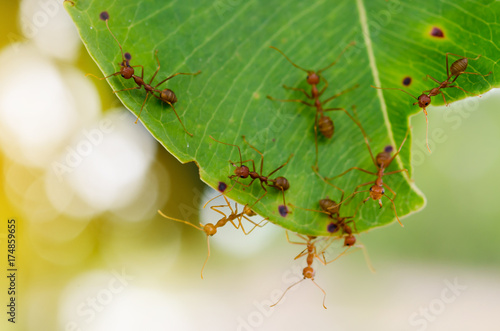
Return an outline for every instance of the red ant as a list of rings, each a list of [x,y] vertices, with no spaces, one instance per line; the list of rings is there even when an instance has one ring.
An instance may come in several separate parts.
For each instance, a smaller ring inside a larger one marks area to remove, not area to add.
[[[284,102],[296,102],[301,103],[307,106],[316,108],[316,114],[314,127],[315,133],[315,137],[316,159],[314,168],[318,169],[318,127],[323,136],[329,139],[334,135],[334,124],[330,117],[326,116],[324,113],[328,111],[343,111],[353,122],[359,126],[357,122],[349,113],[345,108],[333,108],[323,109],[324,105],[334,99],[346,93],[359,87],[359,83],[350,88],[338,93],[323,101],[318,100],[329,86],[328,81],[320,74],[324,71],[335,65],[346,50],[355,44],[355,42],[350,42],[338,56],[334,62],[327,66],[317,71],[304,69],[293,62],[280,50],[276,47],[270,46],[270,48],[274,49],[283,55],[287,61],[291,63],[295,67],[303,71],[307,72],[306,82],[311,86],[311,92],[310,96],[304,89],[289,87],[283,84],[283,88],[295,91],[299,91],[305,94],[306,98],[314,100],[314,104],[298,99],[293,99],[285,100],[267,96],[267,99]],[[317,86],[323,79],[325,86],[319,91]],[[318,121],[318,113],[320,117]],[[364,129],[360,126],[361,130]]]
[[[261,155],[260,173],[256,172],[255,164],[253,159],[243,161],[242,158],[239,146],[219,141],[210,136],[211,139],[219,143],[238,148],[240,158],[239,167],[231,161],[229,162],[237,168],[234,171],[234,175],[229,176],[229,178],[242,185],[249,188],[256,179],[260,180],[260,184],[265,193],[254,202],[253,206],[265,196],[268,192],[264,184],[282,191],[283,195],[283,205],[286,206],[285,197],[285,191],[289,189],[290,185],[288,180],[284,177],[280,176],[274,179],[268,178],[287,164],[293,156],[293,154],[291,154],[287,161],[266,176],[262,175],[263,169],[264,157],[262,153],[253,146],[247,142],[245,136],[242,136],[244,142]],[[246,185],[234,179],[235,177],[244,178],[252,178],[249,184]],[[244,163],[252,161],[253,170],[251,171]]]
[[[406,169],[397,170],[385,173],[385,169],[387,169],[395,158],[400,152],[409,134],[409,128],[397,152],[392,157],[393,146],[387,146],[384,151],[378,154],[374,157],[369,143],[367,135],[363,132],[364,139],[373,162],[377,169],[376,173],[357,167],[352,167],[339,175],[329,178],[324,178],[320,176],[324,181],[333,186],[328,180],[338,178],[353,170],[358,170],[377,177],[376,181],[372,181],[356,186],[354,192],[345,200],[349,200],[359,193],[366,192],[370,192],[369,197],[362,201],[364,203],[370,199],[377,200],[382,209],[382,197],[384,196],[391,201],[397,220],[402,227],[403,225],[399,219],[394,201],[396,194],[388,185],[384,183],[382,177],[385,176],[394,174],[405,171],[408,175],[408,170]],[[384,187],[391,191],[393,195],[392,199],[385,195],[385,191]],[[369,190],[358,191],[358,188],[369,185],[373,184]],[[339,203],[345,202],[343,201]]]
[[[129,79],[132,78],[138,86],[115,91],[113,93],[137,89],[141,89],[143,85],[146,91],[146,96],[142,105],[139,113],[135,122],[137,124],[142,111],[150,94],[156,98],[170,105],[179,121],[188,135],[193,136],[190,132],[188,132],[176,111],[173,104],[177,102],[177,98],[174,92],[167,88],[163,90],[158,90],[158,85],[159,86],[177,75],[191,75],[195,76],[201,73],[201,71],[194,73],[176,73],[163,80],[154,86],[151,85],[153,81],[160,69],[160,63],[157,55],[158,50],[155,51],[155,58],[158,64],[157,69],[148,84],[144,80],[144,67],[141,65],[130,66],[130,61],[132,57],[129,53],[124,53],[121,45],[108,26],[109,15],[106,11],[100,12],[100,19],[105,21],[108,30],[119,46],[122,56],[122,61],[120,64],[120,71],[114,73],[108,76],[101,78],[89,73],[85,76],[89,75],[102,80],[115,76],[120,75],[125,79]],[[141,76],[139,77],[134,74],[134,67],[141,67]],[[155,94],[155,92],[159,94],[159,96]]]
[[[306,247],[300,254],[295,257],[295,260],[305,255],[307,255],[306,261],[307,265],[303,270],[303,279],[295,283],[288,287],[282,295],[277,302],[269,307],[273,307],[277,305],[282,299],[290,288],[292,288],[306,279],[310,279],[324,294],[323,302],[323,306],[326,310],[327,308],[325,305],[326,293],[314,280],[315,272],[312,266],[315,257],[317,259],[323,264],[326,264],[317,253],[316,245],[317,237],[313,236],[309,236],[305,237],[299,234],[297,236],[307,242],[294,242],[289,240],[288,230],[286,233],[287,241],[291,244],[302,245],[306,245]]]
[[[324,248],[320,254],[323,256],[323,260],[325,265],[335,261],[347,252],[352,247],[357,247],[363,249],[363,250],[368,268],[374,273],[374,270],[368,257],[365,247],[360,244],[356,245],[357,240],[353,233],[352,229],[349,223],[352,223],[356,232],[357,232],[356,225],[354,221],[359,207],[356,210],[353,216],[340,217],[340,211],[344,198],[344,193],[342,190],[341,203],[337,203],[328,197],[319,201],[319,203],[321,210],[308,209],[295,206],[292,207],[303,209],[303,210],[327,214],[332,221],[327,226],[327,231],[333,234],[341,230],[343,231],[341,238],[333,238],[331,242]],[[344,251],[331,261],[326,262],[326,258],[324,257],[324,253],[331,244],[332,242],[342,238],[344,238],[344,242],[343,247],[346,247]],[[331,183],[324,180],[329,184]]]
[[[441,94],[447,107],[449,105],[446,100],[443,91],[440,89],[449,88],[457,88],[465,92],[478,96],[477,95],[465,90],[457,85],[452,85],[461,74],[468,74],[477,75],[485,77],[491,74],[491,70],[486,76],[479,73],[466,72],[468,64],[468,59],[475,60],[479,59],[480,55],[475,58],[471,58],[463,57],[459,55],[451,53],[446,53],[446,61],[447,77],[445,81],[441,82],[430,75],[426,75],[426,78],[430,78],[440,85],[439,86],[425,91],[417,98],[405,90],[398,88],[386,88],[371,86],[372,87],[378,89],[400,90],[408,94],[418,101],[412,104],[415,105],[419,105],[423,110],[426,120],[426,144],[430,153],[431,151],[428,142],[428,120],[426,108],[431,104],[431,97]],[[453,62],[449,68],[448,65],[448,55],[460,57],[460,59]],[[450,81],[451,77],[454,79]]]
[[[248,218],[257,215],[250,207],[246,206],[244,207],[242,212],[238,213],[237,205],[235,202],[235,209],[232,208],[226,196],[222,195],[226,201],[226,205],[211,206],[210,208],[223,216],[216,224],[208,223],[204,225],[200,223],[199,227],[189,222],[171,217],[164,214],[158,209],[158,213],[162,216],[168,219],[186,224],[204,232],[207,237],[207,244],[208,250],[207,257],[203,265],[201,272],[201,277],[203,280],[203,270],[209,258],[210,254],[209,236],[212,236],[217,233],[217,229],[223,227],[229,222],[237,229],[241,228],[244,234],[247,235],[251,233],[257,226],[261,227],[265,225],[260,224],[268,219],[264,219],[257,224]],[[247,232],[243,226],[242,219],[246,220],[254,225],[252,229]],[[217,208],[227,207],[230,209],[231,213],[227,215]],[[220,195],[209,200],[204,206],[204,209],[208,203],[220,196]],[[234,220],[238,220],[238,224],[235,224]]]

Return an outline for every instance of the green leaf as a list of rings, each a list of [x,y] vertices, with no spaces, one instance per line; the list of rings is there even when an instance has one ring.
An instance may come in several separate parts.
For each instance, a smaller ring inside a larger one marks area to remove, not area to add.
[[[352,40],[357,43],[339,59],[337,64],[322,74],[330,84],[323,99],[359,83],[360,87],[335,99],[328,106],[350,108],[356,105],[360,120],[369,135],[374,154],[382,151],[386,145],[399,146],[408,130],[409,115],[421,112],[413,98],[400,91],[372,89],[370,85],[403,89],[403,79],[410,76],[413,83],[406,89],[416,97],[437,84],[424,78],[427,73],[440,80],[446,78],[445,53],[450,52],[469,57],[483,56],[469,63],[468,71],[483,73],[494,71],[491,76],[461,75],[456,82],[465,89],[478,95],[499,84],[495,73],[500,52],[495,42],[500,39],[498,17],[500,2],[490,1],[373,1],[361,0],[351,1],[205,0],[166,1],[154,0],[88,1],[74,0],[74,6],[68,0],[65,6],[78,27],[83,42],[105,75],[116,72],[122,59],[117,45],[98,15],[103,11],[110,13],[109,26],[124,49],[133,55],[131,64],[144,66],[145,80],[149,81],[157,66],[154,55],[156,49],[162,66],[154,83],[176,72],[203,72],[197,76],[177,76],[160,87],[174,90],[178,98],[175,108],[186,127],[195,137],[187,135],[169,106],[152,97],[139,118],[155,138],[182,162],[195,161],[199,166],[201,179],[216,189],[221,181],[230,184],[228,177],[235,169],[228,161],[239,161],[238,149],[214,142],[209,136],[241,147],[243,159],[254,159],[258,168],[260,156],[242,141],[244,134],[250,143],[265,154],[264,174],[271,172],[294,154],[290,162],[275,174],[289,179],[290,188],[286,193],[286,201],[303,208],[319,209],[318,201],[326,196],[339,201],[339,191],[324,183],[311,169],[315,159],[314,128],[315,110],[300,103],[286,103],[268,100],[267,94],[279,99],[306,99],[302,93],[283,89],[282,84],[311,91],[305,80],[306,73],[294,67],[270,45],[279,48],[301,67],[317,70],[331,63]],[[355,165],[376,172],[359,129],[343,112],[328,112],[336,127],[333,139],[319,138],[319,165],[322,176],[332,177]],[[285,218],[279,215],[278,206],[283,204],[281,192],[269,187],[269,193],[253,207],[255,211],[287,229],[307,235],[328,235],[328,216],[295,208]],[[384,177],[384,181],[397,193],[395,204],[400,218],[424,207],[424,198],[411,180],[400,173]],[[361,232],[393,222],[395,217],[390,201],[385,198],[382,210],[375,201],[367,201],[359,210],[356,220],[357,231]],[[258,182],[249,189],[237,184],[227,195],[241,203],[252,204],[264,193]],[[350,194],[357,185],[375,180],[374,176],[358,171],[351,172],[332,182]],[[122,103],[136,115],[139,111],[146,95],[143,89],[116,93]],[[406,168],[412,176],[410,150],[412,139],[411,134],[400,154],[387,171]],[[350,216],[369,193],[359,193],[350,204],[342,204],[341,215]],[[136,86],[133,81],[116,76],[107,80],[114,91]],[[449,102],[465,98],[464,91],[449,89],[444,93]],[[444,37],[431,36],[434,27],[441,29]],[[441,95],[432,99],[433,105],[443,104]]]

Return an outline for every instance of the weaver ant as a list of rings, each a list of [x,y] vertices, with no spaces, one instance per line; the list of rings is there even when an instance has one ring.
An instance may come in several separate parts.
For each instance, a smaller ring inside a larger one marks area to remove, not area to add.
[[[280,302],[287,292],[290,289],[300,283],[306,279],[310,279],[324,294],[323,302],[323,306],[326,310],[327,308],[325,305],[326,293],[314,280],[315,272],[312,266],[314,258],[318,259],[321,263],[325,265],[325,263],[317,253],[316,245],[317,237],[313,236],[307,236],[307,237],[297,234],[297,236],[306,242],[294,242],[289,240],[288,230],[286,233],[287,241],[291,244],[302,245],[306,245],[306,247],[300,254],[295,257],[295,260],[305,255],[307,255],[306,261],[307,265],[303,270],[303,279],[295,283],[288,287],[282,295],[277,302],[269,307],[274,307]]]
[[[257,152],[261,157],[260,173],[256,172],[255,164],[253,159],[243,161],[242,158],[239,146],[219,141],[210,136],[211,139],[219,143],[238,148],[239,155],[240,157],[239,166],[231,161],[229,162],[237,168],[234,171],[234,175],[229,176],[229,178],[242,185],[248,187],[250,187],[255,180],[258,179],[262,188],[266,192],[254,202],[253,206],[265,196],[268,192],[264,184],[282,191],[283,195],[283,205],[286,206],[285,197],[285,191],[289,189],[290,185],[288,180],[282,176],[277,177],[274,179],[268,178],[273,174],[285,166],[293,156],[293,154],[291,154],[286,162],[274,170],[266,176],[262,175],[263,171],[264,157],[262,153],[253,146],[247,142],[245,136],[242,136],[244,142]],[[250,177],[252,179],[249,184],[244,184],[234,179],[236,177],[242,178],[244,179]],[[252,171],[243,163],[252,162],[253,171]]]
[[[332,238],[330,243],[324,248],[320,254],[323,256],[323,261],[325,265],[331,263],[347,253],[348,250],[352,247],[363,249],[366,262],[369,269],[374,273],[374,270],[368,257],[365,246],[360,244],[356,245],[357,240],[353,233],[352,229],[349,223],[352,223],[356,232],[358,232],[356,228],[355,218],[359,207],[355,211],[354,215],[350,216],[340,216],[340,211],[344,197],[344,193],[342,190],[341,203],[337,203],[328,197],[320,200],[319,203],[321,210],[308,209],[290,205],[296,208],[328,215],[331,220],[327,226],[327,231],[333,234],[342,229],[342,236],[338,238]],[[343,238],[344,238],[343,247],[346,247],[342,253],[332,260],[327,262],[324,253],[326,250],[333,242]],[[328,185],[330,183],[325,180]]]
[[[304,89],[290,87],[283,84],[283,88],[304,93],[305,97],[309,99],[314,100],[314,104],[298,99],[278,99],[268,95],[267,99],[283,102],[296,102],[301,103],[307,106],[316,108],[316,112],[314,128],[315,132],[315,140],[316,158],[314,167],[318,170],[318,125],[319,127],[319,131],[328,139],[332,137],[334,133],[334,124],[331,118],[325,115],[324,113],[330,111],[342,111],[356,124],[363,130],[363,129],[353,117],[349,113],[346,109],[337,107],[338,108],[333,108],[323,109],[323,106],[327,103],[338,97],[359,87],[359,83],[350,88],[338,93],[323,101],[318,100],[329,86],[328,81],[320,74],[324,71],[336,64],[347,49],[355,44],[355,42],[350,42],[338,56],[336,60],[327,66],[317,71],[304,69],[293,62],[280,50],[274,46],[270,46],[270,48],[274,49],[284,56],[287,61],[300,70],[307,72],[306,82],[311,86],[311,92],[310,96]],[[325,84],[320,91],[317,86],[322,79]]]
[[[353,167],[336,176],[329,178],[324,178],[320,176],[327,183],[335,187],[337,187],[327,181],[338,178],[353,170],[358,170],[377,177],[376,181],[372,181],[356,186],[354,192],[345,200],[349,200],[359,193],[366,192],[370,193],[366,199],[362,201],[364,203],[370,199],[377,200],[382,209],[382,197],[384,196],[391,201],[397,220],[402,227],[403,225],[399,219],[394,201],[396,194],[388,185],[384,183],[382,177],[402,172],[405,171],[408,175],[408,169],[402,169],[385,173],[385,171],[400,152],[409,134],[409,128],[399,148],[395,154],[391,156],[393,150],[393,146],[386,146],[383,152],[379,153],[374,158],[367,135],[363,132],[364,139],[373,163],[377,169],[376,173],[367,170],[359,167]],[[373,184],[369,190],[358,191],[358,188],[369,185]],[[393,195],[392,199],[386,195],[384,187],[388,189]]]
[[[267,219],[263,219],[260,223],[256,223],[248,218],[257,215],[249,206],[244,206],[243,211],[238,214],[238,208],[236,202],[234,211],[225,195],[222,195],[226,201],[226,205],[212,206],[209,208],[224,216],[214,224],[212,223],[208,223],[204,225],[200,223],[200,227],[189,222],[171,217],[164,214],[158,209],[158,213],[162,216],[168,219],[186,224],[204,232],[207,237],[207,245],[208,251],[207,256],[201,271],[201,277],[203,280],[203,270],[210,256],[210,252],[209,237],[217,233],[217,229],[223,227],[229,222],[237,229],[241,228],[244,234],[247,235],[251,233],[256,227],[262,227],[261,223],[265,221],[267,222]],[[253,228],[248,231],[243,227],[242,218],[253,224]],[[218,208],[228,207],[231,212],[228,216]],[[208,203],[220,196],[220,195],[209,200],[204,206],[204,209]],[[236,220],[238,224],[234,224]]]
[[[109,15],[106,11],[100,12],[100,19],[105,21],[108,30],[119,46],[122,56],[122,61],[120,64],[120,71],[114,73],[108,76],[100,78],[92,74],[86,74],[86,76],[92,76],[100,80],[103,80],[115,76],[120,75],[125,79],[129,79],[133,78],[134,81],[138,86],[115,91],[113,93],[137,89],[141,89],[143,85],[146,91],[146,96],[144,100],[139,113],[135,122],[137,124],[138,121],[143,109],[150,94],[156,98],[170,105],[176,116],[187,134],[193,136],[185,127],[182,121],[178,115],[173,104],[177,102],[177,98],[174,92],[168,88],[161,90],[156,89],[159,86],[172,78],[179,75],[191,75],[195,76],[201,73],[201,71],[194,73],[176,73],[163,80],[154,86],[151,85],[153,81],[160,69],[160,63],[157,55],[158,50],[155,51],[155,58],[158,64],[157,69],[148,83],[144,82],[144,67],[141,65],[130,66],[130,61],[133,57],[128,53],[124,53],[121,45],[110,29],[108,23]],[[141,67],[141,76],[139,77],[134,74],[134,67]],[[160,94],[156,96],[155,92]]]
[[[452,85],[461,74],[468,74],[477,75],[485,77],[491,74],[491,70],[486,76],[479,73],[468,72],[464,71],[467,69],[469,59],[476,60],[482,55],[479,55],[475,58],[471,58],[463,57],[459,55],[451,53],[446,53],[446,61],[447,77],[445,81],[441,82],[430,75],[426,75],[426,78],[430,78],[440,86],[422,92],[422,93],[418,98],[414,96],[407,91],[399,88],[386,88],[371,86],[372,87],[378,89],[400,90],[411,96],[418,101],[412,104],[415,105],[419,105],[423,110],[426,120],[426,144],[430,153],[431,151],[428,142],[428,120],[426,108],[431,104],[431,97],[441,94],[447,107],[449,105],[446,100],[443,91],[440,89],[449,88],[457,88],[467,93],[477,96],[479,96],[466,90],[457,85]],[[450,67],[448,67],[448,55],[460,57],[460,59],[452,63]]]

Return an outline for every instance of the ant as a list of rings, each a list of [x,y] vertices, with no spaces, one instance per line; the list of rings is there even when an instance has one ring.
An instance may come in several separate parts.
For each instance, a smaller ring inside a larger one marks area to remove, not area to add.
[[[264,157],[262,153],[249,143],[248,143],[244,135],[242,137],[244,142],[261,155],[260,173],[256,172],[255,164],[253,159],[243,161],[242,158],[239,146],[219,141],[210,136],[211,139],[219,143],[238,148],[240,159],[239,166],[231,161],[229,162],[237,168],[234,171],[234,175],[229,176],[229,178],[242,185],[249,188],[256,179],[260,180],[260,184],[265,193],[254,202],[253,206],[265,196],[268,192],[264,184],[282,191],[283,195],[283,205],[286,206],[285,197],[285,191],[289,189],[290,185],[288,180],[284,177],[280,176],[274,179],[268,178],[287,164],[293,156],[293,154],[291,154],[286,162],[274,170],[266,176],[262,175],[263,171]],[[244,178],[252,178],[249,184],[246,185],[234,179],[235,177]],[[253,170],[251,171],[244,163],[252,161]]]
[[[369,196],[364,200],[362,202],[364,203],[370,199],[377,200],[381,209],[383,205],[382,200],[383,195],[390,200],[393,206],[394,212],[398,222],[403,228],[403,225],[398,217],[394,201],[396,194],[385,182],[384,184],[382,177],[402,172],[406,172],[408,175],[408,169],[402,169],[385,173],[385,171],[400,152],[409,134],[409,128],[399,148],[395,154],[391,156],[393,150],[393,146],[386,146],[383,152],[379,153],[374,157],[369,143],[367,135],[363,132],[364,139],[374,165],[377,169],[376,173],[357,167],[353,167],[336,176],[329,178],[324,178],[320,176],[324,181],[333,186],[328,180],[338,178],[353,170],[358,170],[377,177],[376,181],[372,181],[356,186],[354,192],[345,200],[349,200],[359,193],[366,192],[370,192]],[[358,188],[369,185],[373,184],[369,190],[358,191]],[[392,199],[386,195],[384,187],[388,189],[393,195]]]
[[[283,84],[283,88],[304,93],[307,98],[313,100],[315,104],[298,99],[291,99],[285,100],[281,99],[277,99],[268,95],[267,99],[283,102],[296,102],[301,103],[307,106],[316,108],[316,114],[314,127],[315,133],[315,142],[316,156],[314,168],[318,169],[318,126],[320,132],[328,139],[333,136],[335,127],[332,119],[324,114],[325,112],[332,111],[343,111],[353,122],[359,126],[357,122],[349,113],[345,108],[333,108],[323,109],[323,106],[327,103],[338,97],[359,87],[359,83],[350,88],[338,93],[323,101],[318,100],[329,86],[328,81],[320,74],[336,64],[347,49],[355,45],[355,42],[350,42],[338,56],[336,60],[327,66],[317,71],[304,69],[293,62],[280,50],[274,46],[270,46],[270,48],[274,49],[283,55],[287,61],[291,63],[295,67],[303,71],[307,72],[306,82],[311,86],[311,92],[310,96],[304,89],[290,87]],[[324,81],[325,86],[319,91],[317,86],[321,80]],[[363,130],[361,126],[359,127]]]
[[[373,272],[374,271],[364,246],[360,244],[356,245],[357,240],[353,233],[352,229],[349,223],[352,223],[355,230],[357,233],[356,225],[354,221],[359,207],[356,210],[353,216],[340,217],[340,209],[344,200],[344,193],[342,190],[341,203],[337,203],[328,197],[320,200],[319,203],[321,210],[308,209],[290,205],[296,208],[328,215],[331,221],[327,226],[327,231],[333,234],[342,229],[342,236],[339,238],[333,238],[331,242],[320,253],[323,257],[324,264],[326,265],[335,261],[343,255],[352,247],[357,247],[363,250],[368,268]],[[329,246],[336,240],[340,239],[344,237],[344,242],[343,247],[346,247],[345,250],[332,260],[327,262],[324,253]],[[330,183],[325,180],[328,185]]]
[[[317,250],[315,245],[317,241],[317,236],[307,236],[307,237],[297,234],[297,236],[306,242],[298,242],[290,241],[290,239],[287,230],[286,233],[287,241],[291,244],[302,245],[306,245],[306,248],[298,255],[294,258],[295,260],[303,256],[307,255],[306,261],[307,265],[303,270],[303,279],[302,279],[288,287],[282,295],[277,302],[269,307],[274,307],[280,302],[287,292],[290,289],[300,283],[306,279],[310,279],[324,294],[323,302],[323,306],[326,310],[327,308],[325,305],[326,293],[314,280],[315,272],[312,266],[315,257],[317,259],[324,265],[326,264],[317,253]]]
[[[113,93],[137,89],[141,89],[143,85],[146,91],[146,95],[136,120],[134,124],[137,124],[142,111],[150,94],[156,98],[170,105],[176,116],[187,134],[194,136],[189,132],[188,132],[176,111],[173,104],[177,102],[177,98],[174,92],[167,88],[163,90],[158,90],[157,87],[174,77],[180,75],[191,75],[195,76],[201,73],[201,71],[194,73],[176,73],[163,80],[154,86],[151,85],[153,81],[160,69],[160,63],[157,55],[159,50],[155,50],[155,58],[158,64],[157,69],[148,83],[144,82],[144,67],[141,65],[130,66],[130,61],[132,57],[130,53],[124,53],[121,45],[110,29],[108,23],[109,15],[106,11],[100,12],[100,19],[105,21],[108,30],[117,43],[120,49],[122,57],[122,61],[120,64],[120,71],[114,73],[108,76],[101,78],[89,73],[86,76],[90,75],[100,80],[103,80],[115,76],[120,75],[125,79],[129,79],[133,78],[134,81],[138,86],[115,91]],[[134,73],[134,67],[141,67],[141,76],[136,76]],[[160,94],[156,96],[155,92]]]
[[[431,97],[441,94],[447,107],[449,105],[446,100],[443,91],[440,89],[449,88],[457,88],[465,92],[478,96],[475,94],[465,90],[457,85],[452,85],[460,75],[465,74],[477,75],[485,77],[491,75],[491,70],[486,76],[479,73],[468,72],[464,71],[467,69],[469,59],[476,60],[482,55],[479,55],[475,58],[470,58],[451,53],[446,53],[446,61],[447,77],[445,81],[441,82],[430,75],[426,75],[425,79],[430,78],[438,84],[440,85],[429,90],[423,91],[421,95],[417,98],[405,90],[398,88],[386,88],[371,86],[372,87],[378,89],[400,90],[408,94],[418,101],[412,104],[415,105],[419,105],[423,110],[426,120],[426,144],[430,153],[431,151],[428,142],[428,120],[426,108],[431,104]],[[448,55],[460,57],[460,59],[452,63],[450,67],[448,67]]]
[[[239,214],[236,202],[234,211],[225,195],[222,195],[226,201],[226,205],[211,206],[210,208],[224,216],[214,224],[212,223],[208,223],[204,225],[200,223],[199,227],[189,222],[171,217],[164,214],[158,209],[158,213],[165,218],[186,224],[204,232],[207,237],[207,243],[208,251],[207,256],[201,271],[201,277],[203,280],[203,270],[210,256],[209,236],[212,236],[217,233],[217,229],[223,227],[229,222],[237,229],[241,228],[244,234],[247,235],[251,233],[257,226],[261,227],[265,225],[260,224],[268,219],[264,219],[257,224],[248,218],[257,215],[250,207],[246,206],[242,210]],[[245,219],[255,226],[247,232],[243,226],[242,219]],[[217,208],[228,207],[231,212],[228,216],[222,211]],[[208,203],[220,196],[220,195],[208,200],[203,208],[205,208]],[[239,224],[234,224],[236,219]]]

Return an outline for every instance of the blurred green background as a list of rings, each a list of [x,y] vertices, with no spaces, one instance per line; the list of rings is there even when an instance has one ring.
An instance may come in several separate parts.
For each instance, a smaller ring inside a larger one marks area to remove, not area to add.
[[[445,107],[429,108],[432,155],[425,149],[425,119],[422,113],[412,118],[415,181],[429,201],[424,211],[402,220],[404,229],[395,224],[360,236],[377,271],[374,275],[366,267],[361,252],[348,255],[325,267],[315,262],[316,281],[327,293],[325,310],[321,307],[322,293],[308,280],[290,291],[280,305],[272,309],[268,307],[288,286],[299,279],[306,259],[293,260],[303,247],[287,244],[284,231],[271,223],[247,236],[225,227],[211,239],[212,254],[201,281],[200,272],[207,250],[204,234],[189,227],[162,218],[155,213],[158,208],[169,216],[205,223],[218,217],[200,207],[214,194],[198,178],[198,168],[193,164],[183,165],[161,148],[118,102],[107,83],[84,77],[85,73],[101,74],[80,44],[74,28],[59,1],[2,2],[0,58],[3,67],[0,79],[1,227],[2,272],[7,273],[6,246],[7,218],[17,219],[18,304],[16,324],[8,323],[5,312],[0,323],[2,330],[302,330],[498,330],[496,313],[500,308],[500,208],[499,199],[500,167],[500,94],[496,91]],[[6,276],[0,282],[2,307],[8,303]],[[77,166],[60,168],[70,160]]]

